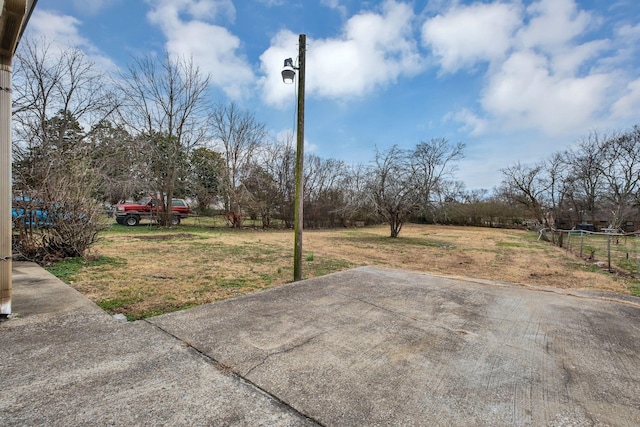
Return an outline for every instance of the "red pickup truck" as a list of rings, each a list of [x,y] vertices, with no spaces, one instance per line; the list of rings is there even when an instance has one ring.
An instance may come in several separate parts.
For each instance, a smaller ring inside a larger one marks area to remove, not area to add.
[[[148,196],[137,202],[127,202],[119,203],[114,206],[116,220],[120,225],[134,226],[138,225],[143,218],[150,219],[156,219],[163,208],[159,199]],[[171,207],[172,213],[171,225],[179,225],[182,218],[187,218],[190,213],[189,205],[182,199],[172,199]]]

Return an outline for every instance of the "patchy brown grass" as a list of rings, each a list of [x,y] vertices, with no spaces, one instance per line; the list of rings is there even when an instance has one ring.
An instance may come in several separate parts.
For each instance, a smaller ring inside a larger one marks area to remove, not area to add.
[[[174,230],[143,227],[129,228],[118,226],[106,233],[96,249],[101,256],[109,258],[110,262],[83,268],[69,280],[75,288],[112,313],[124,313],[130,318],[140,318],[227,298],[290,282],[292,278],[293,232],[287,231],[235,230],[187,225]],[[561,249],[537,240],[537,234],[524,231],[465,227],[406,225],[397,240],[388,237],[388,227],[379,227],[333,230],[307,230],[303,238],[303,272],[305,279],[357,266],[372,265],[448,275],[517,283],[524,285],[570,289],[583,289],[627,293],[634,284],[631,280],[594,270],[592,266]]]

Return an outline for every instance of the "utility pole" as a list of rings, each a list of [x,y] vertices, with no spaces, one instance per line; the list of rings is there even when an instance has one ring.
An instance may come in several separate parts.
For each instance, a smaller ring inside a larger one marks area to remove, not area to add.
[[[297,122],[296,172],[295,177],[296,181],[295,192],[294,223],[295,242],[294,245],[294,281],[298,281],[302,279],[302,242],[303,226],[304,172],[303,161],[304,163],[304,115],[305,93],[305,88],[306,34],[299,34],[299,41],[298,89]]]

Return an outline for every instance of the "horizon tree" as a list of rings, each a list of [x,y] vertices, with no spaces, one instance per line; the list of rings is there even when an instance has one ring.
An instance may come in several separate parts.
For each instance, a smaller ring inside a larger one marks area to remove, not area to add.
[[[264,124],[258,121],[253,113],[248,110],[241,109],[238,105],[233,102],[227,105],[218,105],[210,111],[209,117],[213,142],[219,146],[226,164],[225,174],[223,182],[223,192],[225,199],[225,208],[232,219],[232,225],[235,229],[242,225],[243,211],[246,207],[249,196],[243,182],[250,172],[252,163],[260,148],[265,142],[267,135]]]
[[[192,149],[208,139],[206,115],[208,108],[206,93],[210,77],[202,73],[194,63],[192,58],[174,57],[165,52],[161,58],[150,56],[135,58],[116,83],[123,98],[123,105],[119,110],[120,118],[129,128],[140,144],[139,148],[149,161],[150,182],[159,196],[163,207],[163,212],[160,219],[163,226],[171,223],[171,202],[185,166],[185,161]]]
[[[451,144],[444,138],[433,138],[428,141],[423,141],[416,145],[409,157],[416,188],[419,198],[420,212],[423,216],[427,215],[428,211],[432,204],[432,199],[433,193],[441,193],[442,196],[458,186],[451,180],[457,168],[456,163],[464,157],[464,150],[465,146],[463,143]]]
[[[69,256],[83,256],[97,238],[97,233],[101,226],[99,219],[101,208],[94,198],[99,184],[90,158],[91,146],[89,139],[102,122],[108,119],[118,105],[104,73],[79,49],[60,46],[45,39],[24,38],[15,55],[13,94],[13,192],[21,203],[29,202],[48,215],[47,227],[29,227],[26,222],[15,223],[19,236],[18,245],[24,256],[37,261]]]
[[[400,149],[396,144],[383,152],[376,148],[374,164],[370,169],[369,178],[365,189],[366,197],[374,208],[379,218],[390,225],[390,238],[397,238],[405,222],[420,209],[419,198],[420,194],[416,184],[414,171],[411,167],[410,155],[408,151]]]

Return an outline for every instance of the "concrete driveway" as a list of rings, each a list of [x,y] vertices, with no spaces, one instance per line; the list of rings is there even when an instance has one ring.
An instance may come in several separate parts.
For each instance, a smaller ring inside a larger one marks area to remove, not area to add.
[[[477,425],[640,426],[640,299],[533,289],[517,286],[366,267],[292,284],[248,296],[131,323],[117,323],[94,307],[62,313],[26,315],[0,324],[0,412],[3,424],[98,425],[299,425],[360,426],[385,425],[422,426],[428,425],[459,426]]]

